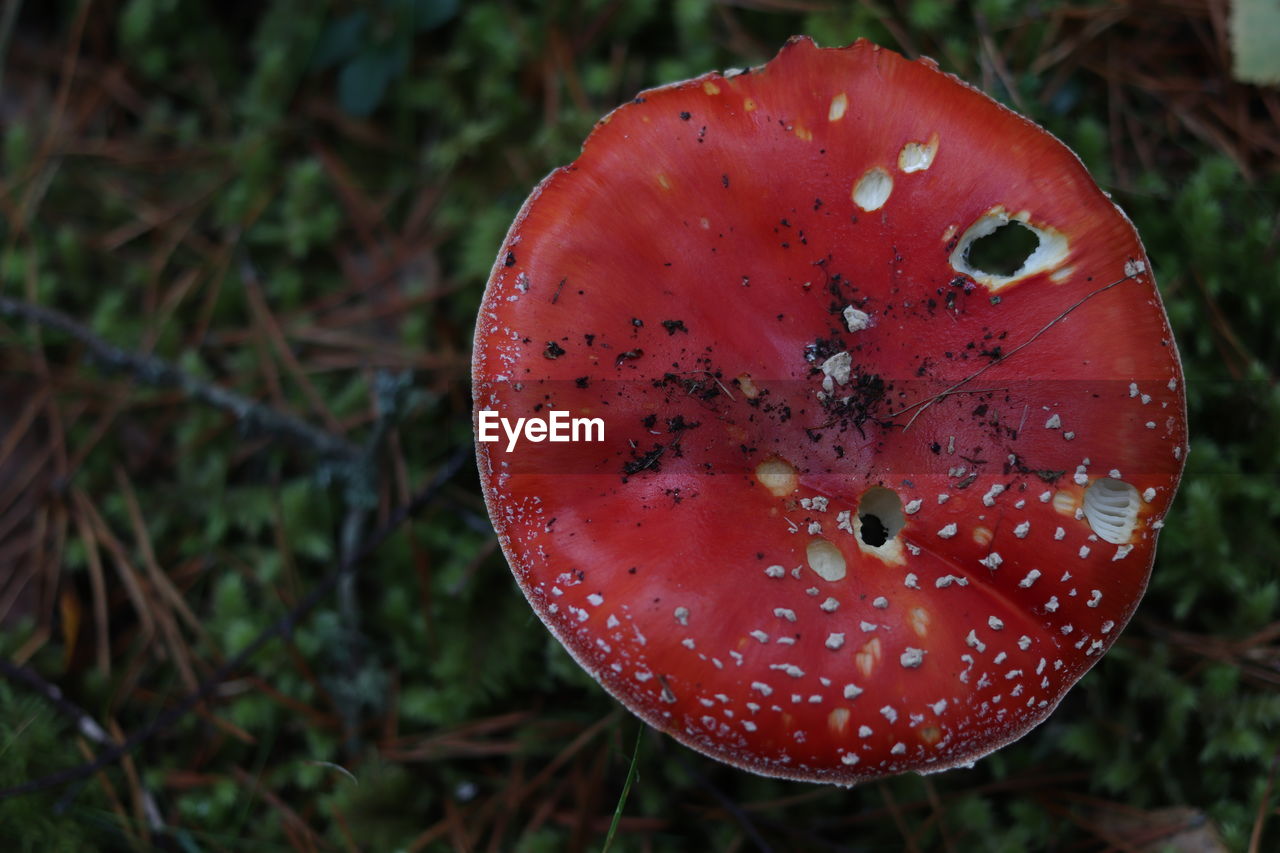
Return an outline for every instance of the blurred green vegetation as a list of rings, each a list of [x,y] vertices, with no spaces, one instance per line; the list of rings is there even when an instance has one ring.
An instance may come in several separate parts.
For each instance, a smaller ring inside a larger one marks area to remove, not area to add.
[[[151,354],[373,448],[374,487],[363,504],[338,486],[303,448],[287,448],[209,409],[84,362],[73,339],[0,320],[0,471],[0,642],[98,719],[134,732],[291,608],[458,447],[469,443],[469,342],[477,304],[503,234],[533,184],[573,157],[597,118],[640,90],[714,69],[763,63],[795,32],[835,46],[862,36],[913,55],[923,53],[1042,123],[1074,148],[1143,234],[1185,362],[1193,449],[1140,616],[1045,725],[971,769],[840,790],[762,779],[717,765],[655,735],[646,738],[614,851],[777,849],[1101,849],[1115,842],[1115,816],[1149,815],[1141,829],[1159,844],[1206,820],[1230,850],[1280,839],[1271,782],[1280,743],[1280,444],[1280,336],[1280,179],[1260,99],[1275,95],[1231,84],[1205,9],[1166,10],[1154,43],[1133,43],[1152,4],[971,2],[856,3],[437,0],[206,2],[194,0],[24,3],[6,50],[0,106],[0,293],[59,308],[114,344]],[[307,850],[598,850],[627,773],[636,727],[546,634],[511,581],[470,472],[376,551],[354,579],[200,708],[136,753],[137,776],[112,767],[77,790],[0,802],[0,837],[25,849]],[[68,724],[20,686],[0,683],[0,784],[13,784],[80,761]],[[1143,63],[1161,48],[1183,52],[1177,80],[1202,96],[1172,103],[1165,79]],[[1212,102],[1243,103],[1250,122],[1216,126]],[[413,371],[410,393],[379,396],[378,382]],[[1187,807],[1183,823],[1162,824],[1154,809]],[[1124,44],[1126,66],[1097,59]]]

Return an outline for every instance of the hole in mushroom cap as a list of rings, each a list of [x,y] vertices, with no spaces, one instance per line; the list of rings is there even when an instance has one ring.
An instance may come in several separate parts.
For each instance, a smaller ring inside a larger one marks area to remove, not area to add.
[[[807,558],[810,568],[823,579],[830,582],[838,581],[844,578],[846,574],[846,561],[839,548],[829,541],[822,539],[814,539],[807,547]]]
[[[1039,237],[1030,229],[1018,222],[1012,220],[999,225],[992,231],[972,241],[968,246],[964,259],[973,268],[991,275],[1008,277],[1022,268],[1026,262],[1040,245]]]
[[[859,535],[863,543],[872,547],[880,547],[895,537],[905,524],[905,519],[901,499],[894,490],[874,485],[863,494],[858,506],[858,515],[861,522]]]
[[[858,181],[853,188],[852,199],[862,210],[869,212],[874,211],[883,206],[890,196],[893,185],[892,175],[880,167],[874,167],[866,172]]]
[[[1026,211],[1010,214],[1000,205],[984,214],[963,233],[948,259],[953,269],[972,278],[994,291],[1032,275],[1049,271],[1061,266],[1068,256],[1068,242],[1063,234],[1047,226],[1032,224]],[[989,236],[997,241],[989,247],[981,242]],[[1034,245],[1027,241],[1027,235],[1021,232],[1030,232]]]
[[[1084,490],[1083,507],[1084,514],[1093,532],[1106,542],[1119,545],[1128,542],[1135,530],[1141,497],[1135,487],[1121,480],[1110,478],[1098,478]]]

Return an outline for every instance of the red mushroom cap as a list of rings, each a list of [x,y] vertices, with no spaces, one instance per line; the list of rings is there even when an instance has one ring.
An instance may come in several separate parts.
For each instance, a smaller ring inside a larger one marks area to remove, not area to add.
[[[1119,635],[1146,588],[1159,527],[1176,489],[1186,451],[1185,404],[1176,348],[1137,233],[1069,150],[1043,130],[923,60],[913,62],[864,42],[829,50],[798,37],[764,67],[733,76],[713,74],[646,92],[600,121],[576,162],[551,174],[531,195],[505,239],[478,317],[473,369],[478,432],[495,434],[490,418],[600,418],[604,440],[536,441],[537,433],[476,444],[484,493],[504,551],[529,602],[574,658],[634,713],[696,750],[760,774],[845,784],[909,770],[925,772],[970,763],[1038,725]],[[971,244],[1012,219],[1035,233],[1037,248],[1009,275],[976,269]]]

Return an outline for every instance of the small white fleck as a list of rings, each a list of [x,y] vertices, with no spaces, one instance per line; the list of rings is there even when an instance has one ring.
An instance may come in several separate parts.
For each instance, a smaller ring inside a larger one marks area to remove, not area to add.
[[[1005,486],[1001,484],[994,484],[983,497],[982,501],[984,505],[989,507],[994,506],[995,498],[1005,490]]]
[[[861,725],[859,728],[858,733],[861,738],[868,738],[872,736],[873,732],[870,726],[865,725]]]
[[[1003,621],[993,615],[989,617],[988,622],[989,627],[994,630],[1002,630],[1004,626]]]
[[[1128,544],[1118,546],[1115,554],[1112,558],[1112,562],[1123,559],[1132,551],[1134,546],[1129,544]]]
[[[948,703],[946,699],[942,699],[930,706],[935,715],[942,715],[946,710]]]
[[[825,642],[825,646],[831,650],[837,650],[843,646],[845,638],[845,633],[830,633]]]
[[[766,576],[772,578],[782,578],[785,576],[786,572],[785,568],[780,565],[774,565],[766,568],[765,571]]]
[[[856,754],[850,753],[846,753],[841,756],[842,763],[846,765],[855,765],[861,760]]]
[[[1150,503],[1156,496],[1156,490],[1150,487],[1143,491],[1142,497],[1144,501]]]
[[[691,638],[686,638],[681,641],[682,645],[691,650],[695,649],[695,641]]]
[[[1038,499],[1043,503],[1046,503],[1050,501],[1053,493],[1049,490],[1045,490],[1047,491],[1042,492]]]
[[[1152,399],[1150,395],[1144,393],[1144,394],[1140,395],[1140,402],[1144,405],[1149,404]]]
[[[674,613],[674,618],[683,626],[687,626],[688,624],[690,612],[687,607],[680,606],[675,608]]]
[[[872,601],[872,606],[877,609],[887,609],[889,605],[888,599],[884,596],[878,596]]]
[[[1051,613],[1056,611],[1059,606],[1059,602],[1057,596],[1051,596],[1044,606],[1046,611]]]
[[[918,512],[922,505],[922,501],[919,499],[915,499],[906,504],[904,510],[906,514],[914,514]]]
[[[1023,521],[1014,528],[1014,533],[1017,538],[1025,538],[1028,534],[1031,526],[1029,521]]]
[[[1054,534],[1054,540],[1058,541],[1062,540],[1065,536],[1065,530],[1061,527],[1057,527]]]
[[[839,607],[839,602],[832,597],[828,597],[819,605],[821,610],[828,613],[834,612]]]
[[[906,744],[898,741],[891,749],[891,754],[898,755],[905,754],[906,750]]]
[[[1046,420],[1045,427],[1047,429],[1059,429],[1061,426],[1061,417],[1056,413]]]
[[[1079,558],[1083,559],[1087,558],[1090,552],[1090,548],[1087,546],[1081,546],[1078,552]]]
[[[992,552],[987,556],[978,562],[992,570],[998,569],[1004,560],[998,552]]]
[[[754,722],[747,720],[743,720],[742,723],[744,729],[749,732],[753,732],[757,730],[757,726]]]
[[[770,686],[761,682],[751,682],[751,688],[757,691],[766,697],[772,694],[773,690]]]
[[[793,623],[797,621],[796,613],[793,610],[779,607],[774,609],[773,612],[775,617],[781,618]]]
[[[749,632],[749,636],[753,637],[763,644],[769,642],[770,637],[766,632],[757,629]]]
[[[939,493],[937,496],[937,500],[938,504],[944,504],[949,499],[950,495],[947,493]]]
[[[1100,628],[1101,632],[1105,634],[1110,632],[1115,626],[1115,621],[1109,620],[1102,624]]]
[[[1168,382],[1167,386],[1170,391],[1175,391],[1177,388],[1177,380],[1172,378]]]
[[[1135,381],[1129,384],[1129,397],[1134,398],[1138,396],[1139,392],[1139,388]]]
[[[1018,639],[1017,644],[1022,651],[1026,651],[1031,644],[1031,637],[1024,635]]]
[[[821,366],[824,377],[824,390],[833,390],[827,386],[832,382],[842,385],[849,383],[852,373],[852,364],[850,352],[844,351],[828,357]]]
[[[976,634],[976,630],[971,629],[965,640],[966,645],[977,650],[980,653],[985,653],[986,644],[979,640]]]
[[[895,709],[887,705],[880,709],[880,713],[891,723],[896,722],[898,715]]]
[[[587,599],[590,604],[594,606],[599,606],[604,602],[603,596],[597,593],[592,593],[587,596]]]
[[[862,693],[862,689],[851,683],[845,685],[843,689],[843,698],[853,700]]]
[[[908,573],[904,581],[904,586],[914,589],[920,589],[916,574],[912,573]]]
[[[1078,465],[1072,478],[1077,485],[1086,485],[1088,482],[1088,478],[1085,465]]]
[[[865,633],[875,632],[877,624],[865,621],[861,621],[859,626],[861,631]]]
[[[1091,599],[1085,604],[1091,608],[1096,608],[1099,604],[1102,598],[1102,592],[1096,588],[1091,591]]]
[[[1068,441],[1074,440],[1075,434],[1073,431],[1067,431],[1063,433],[1063,438]]]
[[[829,504],[829,498],[822,496],[817,496],[810,498],[801,498],[801,506],[806,509],[811,509],[818,512],[826,512]]]
[[[957,524],[953,522],[948,524],[939,530],[938,530],[937,535],[941,538],[948,539],[956,535],[957,531]]]
[[[803,677],[804,671],[797,666],[787,663],[781,664],[773,664],[769,665],[769,669],[781,671],[791,677],[796,678]]]
[[[843,316],[850,332],[857,332],[867,329],[870,325],[870,315],[850,305],[843,310]]]
[[[1007,652],[1001,651],[995,657],[993,661],[996,665],[1002,664],[1006,660],[1008,656]]]

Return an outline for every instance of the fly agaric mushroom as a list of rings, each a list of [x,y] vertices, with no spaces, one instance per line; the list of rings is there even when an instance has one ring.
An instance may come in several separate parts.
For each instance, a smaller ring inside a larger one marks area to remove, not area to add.
[[[1187,444],[1181,371],[1174,343],[1139,237],[1070,151],[1046,132],[923,60],[913,62],[864,42],[831,50],[797,37],[769,64],[742,74],[713,74],[646,92],[601,120],[576,162],[543,180],[520,211],[500,251],[478,317],[473,366],[480,474],[489,510],[516,579],[539,616],[582,666],[643,720],[707,755],[760,774],[845,784],[910,770],[927,772],[970,763],[1037,726],[1116,639],[1146,588],[1159,528],[1177,487]],[[980,258],[988,234],[1025,227],[1035,244],[1012,268],[994,269]],[[552,442],[554,417],[599,418],[604,440]],[[488,441],[483,413],[544,426]]]

